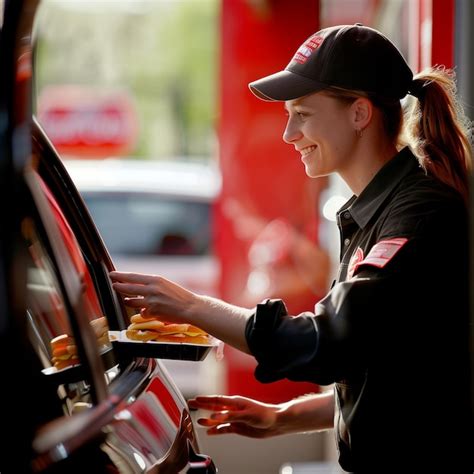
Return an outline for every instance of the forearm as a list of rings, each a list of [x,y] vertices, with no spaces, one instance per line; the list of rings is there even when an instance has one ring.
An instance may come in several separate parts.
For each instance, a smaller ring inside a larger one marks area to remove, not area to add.
[[[249,349],[246,341],[245,334],[246,323],[253,313],[253,310],[239,307],[211,297],[196,294],[161,276],[122,272],[115,271],[110,273],[114,289],[125,296],[125,304],[140,310],[145,318],[158,318],[166,321],[180,323],[190,323],[201,328],[217,338],[249,354]]]
[[[275,423],[278,427],[280,434],[284,434],[308,432],[323,431],[334,427],[334,392],[332,390],[319,394],[313,394],[298,398],[282,404],[280,409],[277,414]]]
[[[254,310],[235,306],[218,299],[202,295],[196,295],[192,304],[186,309],[187,317],[194,324],[204,330],[226,343],[246,353],[250,353],[245,336],[245,327]]]

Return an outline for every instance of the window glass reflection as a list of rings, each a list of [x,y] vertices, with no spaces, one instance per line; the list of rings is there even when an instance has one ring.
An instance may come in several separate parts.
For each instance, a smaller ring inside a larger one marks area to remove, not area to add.
[[[110,347],[110,342],[108,336],[108,324],[106,319],[103,315],[98,296],[91,276],[76,238],[59,205],[44,181],[38,176],[40,182],[58,226],[63,243],[65,246],[74,268],[82,283],[82,290],[83,302],[85,306],[85,315],[88,319],[96,337],[99,351],[103,352]]]
[[[72,335],[62,292],[54,269],[54,265],[45,246],[44,242],[32,218],[25,218],[22,223],[22,233],[28,247],[30,257],[27,263],[27,313],[31,331],[31,338],[37,351],[41,358],[45,367],[52,366],[59,370],[78,363],[77,351],[66,346],[64,351],[54,352],[54,342],[58,336]]]
[[[41,355],[45,368],[50,367],[59,372],[79,364],[77,346],[71,326],[59,275],[51,256],[52,252],[46,234],[38,224],[39,220],[31,216],[24,219],[22,225],[22,232],[28,246],[29,256],[27,279],[28,318],[31,328],[31,337],[37,351]],[[63,249],[61,258],[67,260],[70,275],[62,275],[63,279],[72,278],[79,279],[81,284],[82,314],[74,316],[87,318],[96,338],[99,352],[105,352],[111,347],[108,335],[108,323],[103,315],[93,281],[75,236],[56,200],[40,176],[36,175],[45,199],[41,200],[48,205],[48,214],[54,217],[60,241],[50,244]]]

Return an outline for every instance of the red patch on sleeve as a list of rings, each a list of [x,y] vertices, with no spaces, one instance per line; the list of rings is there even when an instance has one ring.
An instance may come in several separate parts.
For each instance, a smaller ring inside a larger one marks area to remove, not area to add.
[[[349,262],[348,266],[347,279],[352,278],[357,267],[359,263],[363,261],[364,257],[363,250],[359,247],[358,247],[352,256]]]
[[[405,244],[409,240],[406,238],[394,238],[392,239],[382,240],[373,246],[365,259],[359,262],[355,265],[354,272],[362,265],[371,265],[379,268],[383,268],[398,252]]]

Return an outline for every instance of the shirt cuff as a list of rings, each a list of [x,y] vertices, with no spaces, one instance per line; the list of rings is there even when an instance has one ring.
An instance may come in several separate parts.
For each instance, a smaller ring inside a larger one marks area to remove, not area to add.
[[[313,313],[303,313],[294,317],[288,315],[287,308],[282,300],[266,300],[257,306],[254,314],[247,323],[245,333],[248,346],[258,363],[254,376],[261,382],[266,383],[286,378],[293,380],[303,380],[312,381],[312,371],[308,371],[308,363],[314,358],[318,339]]]

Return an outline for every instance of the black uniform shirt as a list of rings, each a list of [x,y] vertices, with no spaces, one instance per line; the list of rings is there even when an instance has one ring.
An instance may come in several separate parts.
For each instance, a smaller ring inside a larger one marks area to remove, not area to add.
[[[316,304],[314,313],[307,312],[294,317],[288,316],[282,300],[268,300],[258,306],[246,329],[247,342],[258,363],[255,375],[261,382],[271,382],[283,378],[299,381],[310,381],[323,385],[335,384],[335,426],[339,450],[339,462],[345,470],[359,472],[412,472],[414,467],[433,468],[450,465],[450,472],[474,472],[469,464],[471,435],[465,436],[469,418],[468,351],[468,302],[467,211],[459,194],[424,172],[409,148],[405,148],[381,169],[358,197],[353,197],[338,211],[337,220],[341,238],[341,261],[337,278],[328,294]]]

